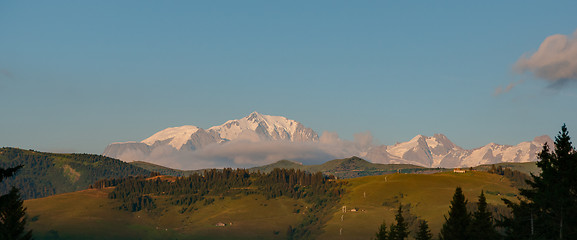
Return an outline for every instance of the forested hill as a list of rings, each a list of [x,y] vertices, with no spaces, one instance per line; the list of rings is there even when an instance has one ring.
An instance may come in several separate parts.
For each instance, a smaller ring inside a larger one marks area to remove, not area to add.
[[[0,167],[4,168],[20,165],[24,167],[19,171],[15,177],[8,178],[0,183],[0,192],[5,193],[13,186],[20,188],[23,199],[28,199],[44,197],[57,194],[76,191],[85,189],[91,184],[98,180],[108,178],[120,178],[130,176],[145,175],[149,175],[150,171],[127,163],[119,160],[98,155],[86,154],[65,154],[47,153],[30,150],[24,150],[16,148],[0,148]]]
[[[440,171],[443,169],[430,169],[419,166],[407,164],[384,164],[372,163],[358,157],[353,156],[349,158],[332,160],[319,165],[303,165],[300,163],[286,160],[282,160],[275,163],[259,167],[251,168],[250,171],[259,171],[267,173],[276,168],[292,169],[296,169],[309,172],[321,172],[327,175],[333,175],[339,178],[353,178],[365,176],[370,176],[388,174],[399,172],[406,173],[412,173],[425,172]]]
[[[175,177],[188,176],[193,174],[196,173],[202,174],[205,169],[197,170],[184,170],[174,169],[155,164],[147,162],[141,161],[136,161],[128,163],[134,166],[148,170],[152,172],[156,172],[162,175],[175,176]]]

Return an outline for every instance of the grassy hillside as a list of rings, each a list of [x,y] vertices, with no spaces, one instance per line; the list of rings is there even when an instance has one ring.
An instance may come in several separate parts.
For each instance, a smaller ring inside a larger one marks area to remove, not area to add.
[[[25,201],[29,214],[33,220],[30,225],[37,239],[49,239],[57,234],[62,239],[249,239],[285,239],[288,226],[297,226],[303,219],[305,210],[313,206],[302,200],[284,197],[268,199],[262,195],[256,194],[229,196],[215,199],[214,203],[206,205],[197,204],[197,209],[191,212],[180,213],[180,207],[167,205],[162,207],[163,211],[151,211],[143,210],[134,213],[118,210],[118,202],[106,198],[111,189],[93,189],[84,191]],[[504,176],[482,172],[469,172],[462,174],[445,172],[433,174],[395,174],[347,179],[346,190],[340,201],[338,209],[332,209],[328,221],[323,225],[318,239],[371,239],[384,219],[390,224],[399,205],[409,206],[413,216],[428,220],[433,233],[437,234],[449,209],[450,202],[456,186],[461,186],[469,202],[476,202],[481,190],[485,191],[488,202],[493,209],[503,208],[501,197],[513,199],[517,191]],[[226,223],[225,227],[214,226],[219,222]],[[347,212],[341,212],[341,206],[347,206]]]
[[[274,168],[297,169],[310,172],[321,172],[324,174],[328,174],[333,175],[339,178],[353,178],[365,176],[381,175],[399,172],[405,173],[409,173],[429,171],[440,171],[435,169],[428,169],[423,167],[407,164],[381,164],[371,163],[358,157],[350,157],[352,158],[337,159],[329,161],[320,165],[302,165],[302,164],[286,160],[282,160],[278,162],[260,167],[250,168],[251,171],[271,172]]]
[[[180,214],[180,207],[169,206],[161,212],[149,211],[130,212],[117,210],[117,202],[106,197],[111,189],[91,189],[82,191],[58,195],[40,199],[27,200],[25,204],[31,219],[29,226],[33,229],[35,239],[232,239],[285,239],[288,225],[296,226],[302,219],[304,214],[294,213],[296,209],[306,209],[309,205],[302,201],[284,197],[272,199],[268,199],[261,195],[252,195],[217,199],[210,205],[201,207],[192,213]],[[222,222],[227,226],[219,227],[215,225]]]
[[[502,176],[483,172],[468,172],[463,174],[449,172],[433,174],[397,174],[382,176],[375,176],[351,179],[348,180],[347,194],[341,200],[341,205],[348,207],[346,212],[339,211],[334,213],[332,218],[324,228],[325,232],[319,239],[371,239],[384,219],[389,224],[394,223],[394,216],[399,205],[409,206],[412,216],[427,220],[435,237],[444,223],[444,217],[448,212],[451,198],[457,186],[461,186],[469,202],[476,202],[481,190],[484,190],[488,202],[492,208],[504,208],[501,198],[513,199],[518,190],[510,186],[510,182]],[[359,210],[354,212],[350,209]]]
[[[25,150],[14,148],[0,148],[0,167],[4,168],[20,165],[24,167],[19,171],[15,177],[8,178],[0,183],[0,192],[6,192],[12,185],[20,188],[22,196],[26,199],[42,197],[63,193],[76,191],[85,189],[91,184],[99,179],[108,178],[116,178],[134,175],[149,175],[149,171],[118,160],[98,155],[84,154],[64,154],[46,153],[29,150]]]

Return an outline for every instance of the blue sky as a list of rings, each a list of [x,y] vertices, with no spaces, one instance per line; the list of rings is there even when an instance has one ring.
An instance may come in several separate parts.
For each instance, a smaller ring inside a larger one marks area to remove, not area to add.
[[[573,134],[577,133],[577,79],[569,79],[560,85],[534,76],[531,71],[519,74],[513,68],[522,55],[535,53],[546,38],[555,34],[570,36],[577,30],[576,1],[485,1],[473,4],[456,1],[431,2],[345,1],[156,1],[0,1],[0,145],[48,151],[101,153],[110,142],[141,140],[164,128],[185,125],[194,125],[205,128],[243,117],[254,111],[270,115],[281,115],[298,121],[320,133],[327,131],[337,132],[342,138],[351,139],[354,133],[369,131],[382,145],[406,141],[418,134],[429,135],[441,132],[461,147],[474,148],[490,143],[515,144],[545,134],[554,136],[564,122]],[[496,88],[504,89],[511,84],[515,85],[510,91],[495,95]]]

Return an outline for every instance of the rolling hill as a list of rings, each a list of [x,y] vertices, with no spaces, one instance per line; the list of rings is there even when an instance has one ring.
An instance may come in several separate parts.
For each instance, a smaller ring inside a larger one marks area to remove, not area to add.
[[[11,186],[15,186],[21,190],[22,198],[27,199],[45,197],[51,195],[82,190],[86,189],[91,184],[98,180],[106,178],[115,178],[140,175],[149,175],[150,171],[144,169],[124,162],[119,160],[98,155],[84,154],[65,154],[47,153],[30,150],[24,150],[16,148],[0,148],[0,167],[4,168],[20,165],[24,167],[19,171],[15,177],[8,178],[0,183],[0,192],[5,192],[9,190]]]
[[[278,162],[260,167],[252,168],[248,170],[254,171],[269,172],[275,168],[297,169],[309,172],[321,172],[327,175],[333,175],[339,178],[353,178],[365,176],[370,176],[387,174],[399,172],[404,173],[427,172],[435,172],[443,170],[441,169],[431,169],[419,166],[408,164],[384,164],[372,163],[358,157],[353,157],[349,158],[332,160],[319,165],[304,165],[300,163],[286,160],[282,160]]]
[[[178,207],[167,205],[158,206],[162,211],[143,210],[135,212],[117,210],[118,202],[107,197],[112,188],[93,189],[25,201],[31,219],[30,224],[36,239],[76,239],[255,239],[285,239],[289,225],[294,227],[303,220],[304,213],[311,205],[301,200],[284,197],[268,198],[258,194],[243,194],[216,198],[213,203],[206,205],[198,204],[195,211],[182,213]],[[473,171],[462,174],[449,172],[430,174],[394,174],[364,177],[337,181],[345,183],[345,192],[336,208],[328,209],[327,221],[312,237],[319,239],[371,239],[383,220],[392,224],[395,212],[399,204],[410,208],[410,213],[406,219],[422,218],[428,220],[434,235],[438,232],[449,209],[450,202],[456,186],[461,186],[470,202],[475,202],[482,189],[485,193],[488,202],[494,211],[507,212],[500,198],[514,199],[518,192],[505,177],[499,175]],[[342,212],[342,206],[346,206],[346,211]],[[226,226],[217,226],[220,222]]]

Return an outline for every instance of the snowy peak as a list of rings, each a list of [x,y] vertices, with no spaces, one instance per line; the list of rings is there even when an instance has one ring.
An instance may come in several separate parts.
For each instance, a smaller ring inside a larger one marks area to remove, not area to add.
[[[445,135],[440,134],[436,134],[431,137],[418,135],[406,142],[398,143],[392,146],[382,146],[371,149],[367,155],[367,159],[382,163],[408,163],[415,164],[427,167],[466,167],[504,162],[528,162],[537,160],[537,153],[545,142],[552,144],[552,140],[547,136],[543,136],[537,137],[532,141],[523,142],[516,145],[502,145],[494,143],[490,143],[482,147],[469,150],[464,149],[456,145],[448,139]]]
[[[483,164],[490,164],[502,162],[528,162],[537,160],[537,153],[541,150],[544,143],[548,143],[550,147],[553,142],[549,136],[545,135],[536,138],[532,141],[522,142],[516,145],[502,145],[494,143],[490,143],[480,148],[470,150],[470,155],[462,159],[461,164],[463,166],[475,166]]]
[[[271,116],[254,112],[249,115],[241,119],[233,120],[228,121],[222,125],[212,127],[207,130],[194,126],[188,125],[168,128],[158,132],[146,139],[140,142],[133,142],[115,143],[111,144],[105,149],[104,154],[111,157],[119,157],[128,152],[139,152],[142,156],[147,155],[155,149],[162,147],[168,147],[178,151],[192,151],[209,145],[238,140],[262,141],[269,140],[296,141],[301,142],[314,141],[318,141],[318,134],[311,129],[305,127],[300,123],[281,116]]]
[[[318,136],[311,128],[306,128],[300,123],[281,116],[273,116],[261,114],[257,112],[254,112],[249,115],[241,119],[231,120],[226,122],[222,125],[209,128],[209,131],[218,133],[220,137],[228,141],[235,140],[249,140],[253,141],[268,140],[301,141],[318,141]]]
[[[181,149],[183,145],[185,145],[191,138],[193,134],[197,133],[201,129],[197,127],[189,125],[184,125],[186,126],[168,128],[156,133],[150,137],[141,142],[151,146],[159,142],[169,141],[168,144],[176,149]]]

